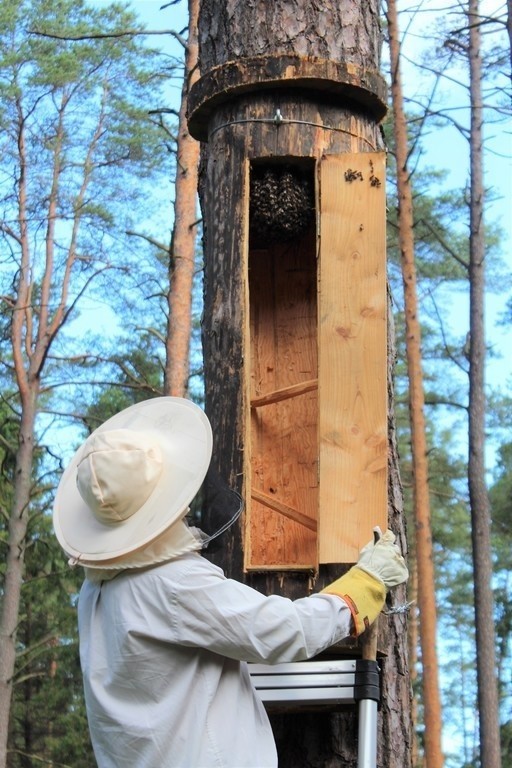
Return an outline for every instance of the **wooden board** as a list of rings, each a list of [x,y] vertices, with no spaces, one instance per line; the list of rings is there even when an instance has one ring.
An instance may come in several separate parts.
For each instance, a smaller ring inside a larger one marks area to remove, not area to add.
[[[387,339],[385,229],[385,157],[383,153],[359,153],[325,157],[319,164],[319,210],[320,232],[319,270],[319,464],[320,473],[318,546],[320,563],[350,563],[356,561],[360,547],[371,539],[373,526],[387,527]]]
[[[256,404],[250,412],[251,487],[254,491],[253,498],[246,500],[247,508],[245,566],[248,570],[271,569],[314,569],[317,564],[316,523],[318,501],[317,382],[317,325],[315,232],[311,231],[308,236],[286,244],[272,245],[267,249],[250,251],[248,270],[250,316],[251,400]],[[276,503],[261,503],[266,497]],[[277,392],[268,402],[265,396]],[[297,510],[296,520],[292,519],[293,510]]]

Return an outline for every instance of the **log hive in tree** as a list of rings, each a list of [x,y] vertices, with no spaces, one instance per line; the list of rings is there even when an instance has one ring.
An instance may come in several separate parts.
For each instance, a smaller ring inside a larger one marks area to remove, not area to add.
[[[377,0],[350,2],[203,0],[199,28],[201,76],[189,98],[189,129],[203,144],[200,190],[205,242],[205,304],[203,327],[207,411],[214,431],[214,468],[240,491],[247,502],[244,517],[225,537],[223,549],[212,558],[229,574],[266,593],[284,594],[294,600],[316,590],[348,567],[350,559],[318,559],[318,392],[313,383],[319,380],[338,397],[318,357],[323,298],[316,291],[322,239],[330,241],[334,262],[338,257],[340,200],[358,200],[357,215],[362,211],[360,180],[344,178],[348,165],[335,159],[350,156],[351,168],[364,176],[365,194],[383,194],[383,178],[370,182],[372,160],[383,150],[379,123],[386,111],[386,85],[378,71],[380,36]],[[281,767],[355,765],[357,728],[351,714],[303,714],[273,719]],[[410,765],[409,696],[403,616],[381,622],[380,648],[386,659],[379,736],[379,765],[388,768]],[[385,477],[388,459],[389,494],[384,499],[384,515],[406,546],[392,417],[391,379],[388,375],[389,411],[374,438],[362,442],[362,451],[369,451],[369,475],[359,486],[370,487],[374,477]],[[364,286],[376,276],[362,270],[360,282],[349,298],[358,300],[358,328],[386,325],[386,295],[380,288],[377,302],[364,301]],[[343,268],[361,270],[367,260],[358,257],[357,243],[365,243],[366,222],[357,220],[357,228],[346,230],[353,249]],[[352,343],[350,315],[333,329],[341,349]],[[352,520],[341,526],[351,558],[356,559],[358,542]],[[335,305],[347,305],[332,267],[325,259]],[[386,397],[386,376],[392,362],[380,369],[380,392]],[[336,652],[357,654],[360,649],[350,642]],[[350,434],[361,442],[360,420]],[[350,503],[341,493],[334,510]],[[333,214],[336,220],[334,230],[328,222]],[[320,198],[329,187],[329,201]]]

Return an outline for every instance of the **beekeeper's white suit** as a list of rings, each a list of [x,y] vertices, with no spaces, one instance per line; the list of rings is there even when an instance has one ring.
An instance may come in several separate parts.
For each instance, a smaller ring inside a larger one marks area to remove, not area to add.
[[[226,579],[221,570],[196,553],[189,553],[173,561],[141,572],[127,572],[99,585],[85,580],[79,599],[80,652],[92,741],[99,768],[243,768],[270,768],[277,765],[276,748],[266,712],[251,683],[246,661],[269,662],[294,661],[309,658],[350,633],[351,613],[343,601],[331,595],[320,595],[293,602],[278,596],[266,597],[239,582]]]
[[[348,635],[361,633],[382,609],[387,589],[407,579],[407,570],[390,531],[363,549],[358,564],[320,594],[293,601],[277,596],[266,597],[244,585],[228,578],[196,551],[202,547],[201,536],[182,521],[185,508],[196,493],[210,459],[211,437],[205,415],[195,406],[178,398],[162,398],[133,406],[102,425],[75,455],[60,483],[54,507],[54,527],[59,540],[74,562],[85,566],[86,578],[80,593],[78,611],[81,661],[90,734],[99,768],[275,768],[277,757],[272,731],[263,706],[251,682],[246,662],[281,662],[308,659]]]

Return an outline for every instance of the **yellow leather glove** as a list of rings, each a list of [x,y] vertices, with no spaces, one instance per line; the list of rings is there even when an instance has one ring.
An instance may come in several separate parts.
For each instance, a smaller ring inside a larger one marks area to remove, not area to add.
[[[381,612],[385,602],[386,590],[384,583],[369,574],[355,565],[344,575],[322,590],[320,594],[333,594],[343,599],[347,604],[351,612],[356,636],[365,631]]]
[[[374,531],[374,540],[370,542],[361,550],[358,562],[344,575],[324,589],[321,593],[337,595],[346,602],[352,614],[356,636],[362,633],[377,617],[384,606],[387,591],[392,587],[405,582],[408,577],[408,571],[404,560],[395,542],[395,535],[389,530],[383,534],[378,527]]]

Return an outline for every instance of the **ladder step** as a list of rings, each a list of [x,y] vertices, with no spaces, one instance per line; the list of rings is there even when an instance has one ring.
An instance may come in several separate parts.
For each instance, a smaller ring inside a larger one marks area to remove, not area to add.
[[[256,686],[259,690],[266,689],[282,689],[293,688],[297,689],[335,687],[354,687],[356,683],[356,674],[351,674],[343,675],[337,674],[320,673],[318,674],[309,674],[301,675],[285,674],[279,675],[265,674],[251,675]]]
[[[356,660],[310,661],[272,665],[258,664],[249,664],[249,670],[253,684],[265,706],[269,709],[276,706],[294,709],[306,706],[351,704],[366,699],[380,701],[380,683],[379,668],[376,661]]]
[[[357,701],[354,697],[354,687],[330,689],[328,688],[292,689],[288,690],[282,689],[275,689],[257,690],[267,710],[275,706],[281,706],[300,707],[307,706],[324,705],[328,704],[334,706],[341,704],[353,704]]]

